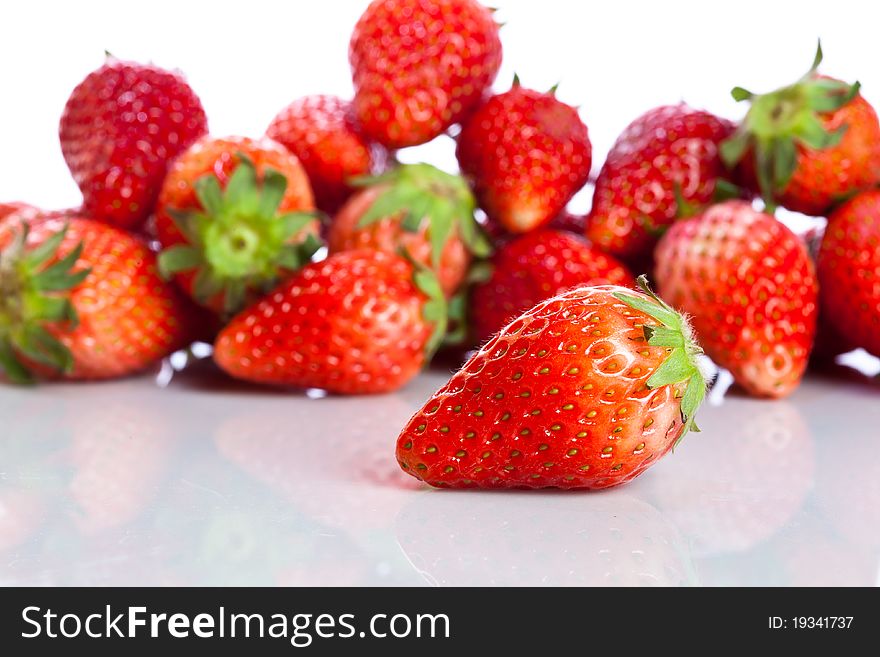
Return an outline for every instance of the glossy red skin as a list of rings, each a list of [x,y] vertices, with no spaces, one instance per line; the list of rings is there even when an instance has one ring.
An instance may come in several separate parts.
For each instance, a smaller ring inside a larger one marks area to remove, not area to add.
[[[587,128],[579,117],[576,109],[557,100],[552,93],[540,93],[515,85],[510,91],[492,97],[470,116],[458,136],[456,153],[461,170],[471,181],[480,204],[489,216],[513,233],[527,232],[545,225],[561,212],[573,196],[588,180],[592,159],[592,151]]]
[[[857,95],[851,102],[836,111],[818,115],[825,130],[832,133],[846,124],[847,128],[839,144],[823,150],[813,150],[797,144],[797,165],[791,179],[782,192],[777,195],[777,200],[784,208],[814,216],[824,216],[831,207],[854,193],[880,184],[880,124],[875,110],[861,95]],[[758,188],[752,157],[747,155],[740,168],[740,174],[744,183],[757,192]]]
[[[70,292],[70,299],[79,316],[79,325],[72,330],[57,324],[46,325],[46,329],[70,350],[74,359],[74,368],[62,378],[77,380],[91,380],[117,378],[141,371],[175,351],[185,347],[198,337],[200,313],[172,286],[158,275],[155,254],[142,241],[122,231],[90,218],[69,217],[64,219],[49,219],[31,225],[28,242],[31,249],[68,224],[68,232],[58,251],[58,258],[62,258],[82,241],[83,251],[75,269],[91,268],[91,274]],[[0,249],[8,243],[14,232],[5,226],[0,232]],[[41,375],[55,376],[44,369],[36,368]]]
[[[259,302],[236,316],[219,335],[215,344],[214,358],[218,365],[233,377],[258,383],[321,389],[343,394],[364,394],[388,392],[400,388],[417,374],[424,362],[425,348],[433,328],[422,318],[425,297],[412,283],[412,266],[401,257],[372,250],[356,250],[336,254],[321,262],[308,265]]]
[[[428,142],[465,117],[480,100],[493,81],[501,64],[502,48],[497,26],[490,10],[474,0],[373,0],[355,26],[349,46],[349,58],[355,91],[353,106],[356,118],[363,133],[371,140],[391,148],[400,148]]]
[[[374,169],[384,164],[387,155],[382,148],[371,144],[356,131],[350,102],[335,96],[325,95],[314,95],[299,98],[285,108],[275,117],[266,131],[266,135],[284,146],[299,159],[309,178],[318,207],[326,213],[335,213],[350,195],[353,189],[349,183],[351,179],[373,173]]]
[[[543,229],[519,236],[499,248],[491,259],[492,272],[489,280],[474,286],[470,301],[470,315],[477,339],[482,342],[494,335],[511,320],[538,303],[573,287],[585,285],[618,285],[628,287],[634,286],[635,280],[631,273],[617,260],[592,246],[587,240],[575,234],[549,229]]]
[[[280,144],[268,138],[254,139],[243,137],[216,138],[207,137],[196,142],[173,162],[161,190],[156,211],[156,234],[163,249],[187,242],[169,213],[202,210],[195,193],[194,184],[202,176],[214,174],[223,189],[239,162],[238,154],[244,154],[254,163],[259,177],[266,168],[271,168],[285,175],[288,185],[279,207],[279,213],[314,210],[314,199],[308,178],[298,159]],[[194,277],[193,272],[182,272],[174,278],[185,292],[195,299],[193,287]],[[300,242],[309,233],[318,234],[319,224],[317,219],[291,238],[291,243]],[[223,311],[223,294],[218,294],[203,305],[220,315]],[[284,270],[279,270],[279,277],[290,275]]]
[[[618,138],[608,155],[596,182],[592,208],[587,220],[586,236],[599,247],[627,260],[648,257],[662,233],[680,214],[674,191],[677,184],[685,202],[699,208],[712,201],[717,180],[725,173],[718,152],[719,144],[733,132],[735,124],[704,111],[693,109],[682,103],[653,109],[633,121]]]
[[[830,215],[818,256],[818,272],[824,315],[838,333],[854,345],[880,356],[880,190],[870,190],[861,193],[842,205]]]
[[[381,184],[363,190],[353,195],[332,220],[327,235],[327,243],[330,253],[369,248],[397,255],[402,247],[417,262],[434,270],[443,289],[447,296],[454,294],[466,276],[471,262],[470,252],[457,234],[451,234],[441,253],[439,265],[434,268],[430,241],[427,233],[429,222],[423,220],[420,232],[408,232],[401,227],[402,216],[393,216],[381,219],[366,227],[358,228],[357,224],[384,189]]]
[[[90,74],[75,88],[66,104],[60,123],[59,133],[63,155],[84,196],[84,213],[125,229],[138,229],[153,210],[169,161],[208,131],[207,119],[199,99],[181,75],[152,66],[120,61],[110,58],[105,65]]]
[[[699,343],[716,364],[730,370],[736,382],[752,395],[772,398],[787,396],[796,388],[802,378],[814,340],[818,313],[818,287],[813,265],[802,241],[772,216],[756,211],[746,201],[729,201],[712,207],[697,217],[676,222],[663,237],[656,251],[656,276],[660,294],[670,304],[690,315]]]
[[[612,297],[614,292],[638,293],[616,286],[580,287],[543,302],[522,315],[491,340],[417,412],[398,437],[396,456],[403,470],[433,486],[464,488],[575,488],[598,489],[626,483],[643,472],[670,450],[683,431],[679,395],[684,393],[681,383],[648,390],[647,381],[667,357],[666,349],[646,345],[641,325],[655,325],[655,320]]]

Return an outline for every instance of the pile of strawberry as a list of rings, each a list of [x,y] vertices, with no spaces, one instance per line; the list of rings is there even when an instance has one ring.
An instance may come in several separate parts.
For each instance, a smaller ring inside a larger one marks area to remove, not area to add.
[[[210,136],[201,101],[180,74],[111,58],[73,90],[60,122],[62,153],[84,196],[81,209],[47,212],[19,203],[0,205],[0,369],[15,383],[54,378],[105,379],[133,374],[197,340],[214,343],[214,360],[227,374],[246,381],[351,394],[390,392],[408,383],[445,343],[480,348],[406,426],[396,444],[401,468],[435,486],[602,488],[631,480],[672,448],[691,428],[705,389],[702,354],[730,372],[743,391],[760,397],[783,397],[799,384],[813,348],[827,357],[859,346],[880,356],[880,128],[876,114],[855,85],[817,74],[821,50],[808,73],[789,86],[760,96],[735,87],[734,97],[751,105],[739,124],[681,104],[656,107],[632,122],[616,141],[596,179],[592,208],[586,217],[571,216],[565,206],[588,183],[593,156],[588,131],[575,108],[515,80],[506,92],[490,92],[503,56],[494,12],[473,0],[375,0],[356,24],[349,50],[354,97],[306,96],[283,108],[260,138]],[[454,134],[461,176],[424,164],[398,165],[394,151]],[[772,214],[778,206],[829,219],[817,253]],[[815,346],[820,307],[822,344]]]

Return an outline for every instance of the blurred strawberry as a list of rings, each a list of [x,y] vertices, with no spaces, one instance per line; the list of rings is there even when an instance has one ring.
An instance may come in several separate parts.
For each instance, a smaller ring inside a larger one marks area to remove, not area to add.
[[[298,159],[279,144],[267,138],[258,140],[236,137],[221,139],[208,137],[197,142],[175,160],[163,185],[157,210],[156,230],[163,249],[158,261],[165,275],[173,274],[181,287],[199,303],[219,314],[232,315],[267,292],[308,262],[320,245],[312,192],[305,172]]]
[[[108,56],[106,63],[88,76],[75,88],[67,102],[60,123],[60,137],[62,152],[73,176],[83,193],[85,214],[126,229],[137,229],[153,210],[169,161],[207,131],[207,119],[199,99],[180,74],[164,70],[155,66],[120,61]]]
[[[388,155],[381,147],[370,144],[355,129],[350,102],[335,96],[322,95],[300,97],[285,108],[274,118],[266,132],[268,137],[280,143],[298,157],[307,174],[313,190],[318,208],[330,214],[335,213],[352,193],[351,179],[368,175],[383,167]]]

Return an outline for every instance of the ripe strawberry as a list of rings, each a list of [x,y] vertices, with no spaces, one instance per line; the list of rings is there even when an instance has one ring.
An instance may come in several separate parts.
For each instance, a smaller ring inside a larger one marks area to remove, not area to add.
[[[481,343],[496,333],[515,317],[540,302],[573,287],[585,285],[617,285],[634,287],[635,281],[627,269],[612,257],[597,249],[583,238],[575,234],[549,229],[543,229],[519,236],[499,248],[491,260],[492,271],[488,279],[474,286],[470,300],[470,316],[478,339]]]
[[[397,440],[397,459],[404,471],[434,486],[502,488],[515,487],[605,488],[630,481],[669,451],[693,424],[693,416],[704,395],[704,381],[695,361],[699,351],[683,318],[651,293],[641,278],[646,294],[615,286],[580,287],[540,303],[503,329],[415,414]]]
[[[827,319],[844,339],[880,357],[880,190],[870,190],[859,194],[836,209],[830,216],[818,257],[818,272],[823,308]]]
[[[324,389],[343,394],[381,393],[398,389],[416,375],[445,331],[445,300],[436,278],[426,269],[416,270],[402,257],[373,250],[360,250],[338,253],[321,262],[307,266],[266,297],[234,318],[216,339],[214,357],[219,366],[234,377],[259,383]]]
[[[657,107],[634,120],[618,138],[611,150],[597,178],[592,208],[587,221],[586,236],[598,246],[620,257],[631,259],[643,258],[650,254],[660,235],[672,222],[711,202],[716,192],[716,186],[725,170],[718,152],[720,143],[733,132],[734,124],[705,111],[694,109],[682,103],[675,105]]]
[[[721,154],[729,167],[740,164],[743,179],[762,194],[770,211],[780,204],[789,209],[811,215],[822,215],[836,202],[858,191],[880,184],[880,123],[873,107],[859,95],[859,83],[851,85],[815,73],[823,55],[820,47],[810,71],[795,83],[768,94],[756,95],[738,87],[731,92],[737,101],[750,100],[751,106],[739,129],[722,145]]]
[[[817,285],[813,267],[803,242],[786,227],[771,216],[755,210],[746,201],[728,201],[711,207],[699,216],[675,223],[661,240],[657,250],[657,278],[661,294],[675,307],[691,315],[694,328],[706,352],[718,365],[730,370],[737,383],[753,396],[782,397],[793,391],[802,378],[814,339],[817,313]]]
[[[331,253],[367,248],[393,253],[405,250],[407,257],[420,264],[435,270],[444,291],[447,295],[453,294],[466,276],[472,255],[487,256],[490,248],[474,218],[475,202],[465,181],[426,164],[400,166],[384,175],[366,180],[371,185],[353,196],[333,219],[328,234],[328,246]]]
[[[469,117],[458,136],[457,156],[461,169],[472,181],[479,203],[489,216],[514,233],[527,232],[546,224],[562,211],[572,197],[587,181],[591,165],[592,151],[587,128],[579,118],[577,110],[556,99],[553,91],[541,93],[523,88],[515,78],[512,90],[491,98]]]
[[[316,95],[299,98],[281,111],[273,120],[265,133],[268,137],[277,141],[298,157],[308,176],[319,208],[328,213],[335,213],[350,195],[353,189],[350,184],[352,178],[371,174],[374,170],[384,165],[387,155],[381,147],[371,145],[355,129],[352,114],[351,103],[335,96]]]
[[[475,106],[492,83],[501,64],[502,48],[492,11],[473,0],[374,0],[358,21],[350,40],[349,57],[355,90],[353,109],[362,130],[369,139],[391,148],[400,148],[428,142],[462,119]]]
[[[169,161],[207,131],[207,119],[199,99],[181,75],[152,66],[120,61],[109,56],[104,65],[90,74],[75,88],[67,102],[60,123],[60,138],[63,155],[84,196],[84,210],[87,215],[127,229],[137,229],[153,210]]]
[[[51,219],[13,231],[6,225],[0,233],[0,363],[7,377],[16,382],[29,382],[35,374],[77,379],[103,379],[123,376],[143,369],[192,341],[196,336],[197,314],[187,301],[159,277],[154,254],[141,241],[117,229],[91,219],[76,217],[65,220]]]
[[[180,286],[198,302],[216,312],[232,315],[255,297],[265,293],[308,261],[320,245],[317,239],[318,225],[309,181],[298,159],[279,144],[266,138],[258,140],[233,137],[228,139],[205,138],[194,144],[173,163],[161,190],[156,218],[156,232],[164,250],[158,259],[164,275],[175,274]]]

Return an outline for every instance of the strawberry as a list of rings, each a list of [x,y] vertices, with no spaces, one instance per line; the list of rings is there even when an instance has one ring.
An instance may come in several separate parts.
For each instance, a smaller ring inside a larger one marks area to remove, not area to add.
[[[23,211],[26,212],[35,211],[36,209],[32,206],[28,204],[20,202],[10,202],[6,203],[0,202],[0,224],[8,217],[12,215]]]
[[[824,316],[845,340],[880,357],[880,190],[869,190],[859,194],[843,204],[830,215],[827,227],[820,248],[817,263]]]
[[[395,253],[403,249],[410,259],[434,270],[446,295],[453,294],[466,276],[472,255],[484,256],[489,253],[489,245],[474,218],[475,202],[466,182],[462,178],[448,174],[426,164],[402,165],[384,175],[360,181],[368,186],[350,199],[333,220],[328,231],[328,246],[331,253],[366,248]]]
[[[200,304],[218,313],[230,315],[238,311],[251,300],[265,293],[308,261],[320,245],[317,238],[318,225],[309,181],[298,159],[277,142],[265,138],[258,140],[233,137],[224,139],[206,138],[197,142],[175,160],[161,189],[156,218],[156,232],[164,250],[158,259],[164,275],[175,275],[180,286]]]
[[[834,204],[856,192],[880,184],[880,123],[873,107],[860,96],[858,83],[850,85],[834,79],[818,75],[816,71],[822,59],[821,45],[811,68],[798,82],[767,94],[756,95],[739,87],[733,89],[732,94],[737,101],[750,100],[750,109],[736,132],[722,145],[721,154],[728,166],[740,165],[742,179],[761,193],[770,212],[779,204],[789,209],[807,214],[821,216]]]
[[[298,157],[308,176],[319,208],[328,213],[335,213],[353,191],[349,181],[355,177],[368,175],[384,164],[387,155],[381,147],[371,145],[355,129],[352,114],[351,103],[335,96],[315,95],[299,98],[281,111],[273,120],[265,133],[268,137],[277,141]]]
[[[719,153],[719,144],[733,132],[734,124],[705,111],[695,109],[681,103],[653,109],[634,120],[616,140],[597,178],[592,207],[587,221],[586,236],[598,246],[625,259],[639,259],[649,255],[662,232],[674,221],[711,202],[724,169]]]
[[[359,19],[350,40],[349,57],[355,90],[353,109],[362,131],[371,140],[392,148],[400,148],[428,142],[462,119],[480,100],[493,81],[501,64],[502,48],[492,11],[473,0],[374,0]]]
[[[308,265],[263,299],[236,316],[219,335],[215,344],[214,358],[218,365],[233,377],[259,383],[323,389],[344,394],[361,394],[387,392],[401,387],[417,374],[445,330],[445,301],[438,282],[428,270],[417,269],[400,256],[371,250],[355,250],[336,254],[319,263]]]
[[[138,229],[153,210],[169,161],[207,131],[207,119],[199,99],[181,75],[154,66],[120,61],[108,56],[106,63],[88,76],[74,89],[64,109],[59,130],[62,152],[70,170],[84,196],[84,211],[88,215],[126,229]]]
[[[5,227],[0,233],[0,363],[8,378],[16,382],[31,382],[34,373],[74,379],[106,379],[138,372],[195,339],[198,319],[194,308],[158,275],[155,256],[142,241],[104,223],[81,216],[65,220],[51,219],[15,230]]]
[[[514,233],[527,232],[546,224],[562,211],[572,197],[587,181],[591,165],[592,151],[587,128],[579,117],[576,109],[557,100],[553,92],[541,93],[524,88],[516,78],[509,92],[491,97],[469,117],[458,136],[456,153],[461,170],[471,179],[480,204],[489,216]]]
[[[699,351],[683,318],[650,292],[641,277],[644,293],[617,286],[579,287],[538,304],[503,329],[415,414],[397,439],[397,460],[405,471],[434,486],[501,488],[517,487],[604,488],[631,481],[670,450],[693,425],[693,416],[703,397],[706,385],[695,361]]]
[[[728,201],[711,207],[699,216],[675,223],[660,241],[657,250],[657,279],[661,295],[677,308],[691,315],[694,328],[706,352],[718,365],[730,370],[736,382],[752,395],[780,398],[790,393],[801,381],[813,342],[818,311],[816,279],[813,266],[803,242],[787,228],[771,216],[755,210],[746,201]]]
[[[499,248],[491,259],[491,273],[488,279],[472,288],[470,314],[477,338],[482,342],[496,333],[512,319],[541,301],[576,286],[585,285],[610,285],[634,286],[635,280],[626,268],[612,257],[598,250],[583,238],[575,234],[549,229],[543,229],[519,236]]]

